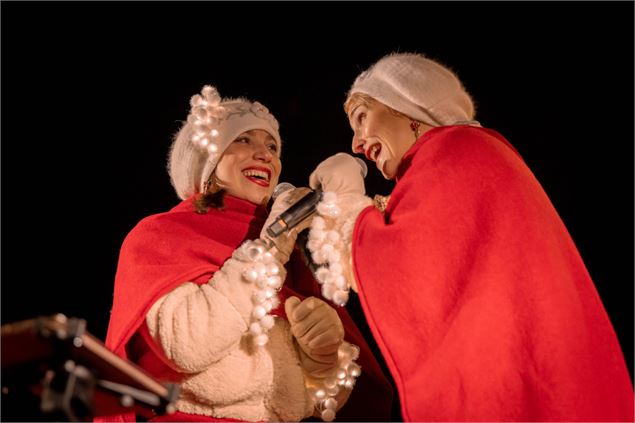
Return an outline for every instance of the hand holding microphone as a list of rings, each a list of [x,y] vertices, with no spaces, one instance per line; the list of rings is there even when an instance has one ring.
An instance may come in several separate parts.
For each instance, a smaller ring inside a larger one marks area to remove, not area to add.
[[[274,213],[273,207],[270,215],[278,216],[273,222],[265,226],[268,235],[275,238],[285,231],[295,228],[298,224],[302,223],[315,212],[317,205],[321,199],[323,191],[342,191],[341,187],[346,186],[341,179],[347,180],[352,192],[361,190],[362,195],[365,191],[364,186],[364,179],[367,173],[367,167],[363,160],[356,158],[344,153],[339,153],[320,164],[310,177],[310,185],[315,191],[308,191],[300,200],[286,202],[293,205],[281,213]],[[284,182],[276,186],[273,195],[274,202],[283,192],[296,188],[291,184]],[[331,175],[332,172],[341,172],[341,175]],[[327,188],[324,188],[325,184],[322,180],[326,181]]]
[[[307,188],[296,188],[291,184],[284,182],[275,187],[273,194],[273,204],[268,218],[261,232],[261,238],[265,240],[275,248],[274,254],[283,264],[287,262],[299,233],[310,226],[313,215],[324,191],[334,191],[338,193],[365,193],[364,178],[367,172],[366,164],[362,160],[343,153],[339,153],[323,161],[310,176],[310,184],[315,190],[313,191]]]
[[[367,167],[363,160],[354,157],[345,153],[338,153],[321,162],[310,176],[309,181],[310,187],[314,189],[320,187],[322,191],[331,191],[339,195],[358,194],[365,195],[365,190],[364,179],[367,173]]]
[[[311,214],[307,214],[300,216],[297,212],[292,215],[293,219],[286,217],[287,221],[294,226],[289,226],[283,219],[284,213],[305,199],[306,197],[314,192],[307,187],[296,188],[291,184],[285,182],[276,186],[272,198],[273,202],[270,213],[261,231],[260,238],[264,240],[272,247],[271,251],[282,264],[285,264],[293,250],[298,234],[310,225],[311,219],[306,218]],[[306,213],[306,207],[301,207]]]

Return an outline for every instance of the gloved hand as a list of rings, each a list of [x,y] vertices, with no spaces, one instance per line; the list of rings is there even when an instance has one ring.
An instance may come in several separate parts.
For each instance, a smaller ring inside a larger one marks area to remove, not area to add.
[[[337,153],[319,164],[309,178],[309,185],[314,189],[321,185],[322,191],[335,191],[338,195],[351,194],[365,194],[364,178],[360,164],[354,157],[346,153]]]
[[[275,238],[270,236],[266,230],[275,220],[281,213],[285,211],[311,191],[305,187],[299,187],[284,192],[279,195],[274,202],[268,217],[261,231],[260,238],[272,247],[270,251],[283,265],[288,261],[294,247],[298,234],[310,226],[313,216],[310,216],[293,228],[284,232]]]
[[[313,297],[309,297],[302,301],[295,297],[289,297],[285,303],[285,309],[292,332],[301,350],[300,355],[301,362],[305,370],[314,377],[326,377],[338,363],[338,350],[344,338],[344,329],[336,310],[320,299]]]

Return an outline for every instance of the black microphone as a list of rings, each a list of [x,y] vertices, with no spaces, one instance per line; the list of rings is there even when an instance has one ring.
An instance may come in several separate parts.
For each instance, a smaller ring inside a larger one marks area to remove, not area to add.
[[[285,231],[293,228],[305,219],[315,212],[317,205],[322,197],[322,191],[320,189],[309,192],[288,209],[281,213],[271,225],[267,229],[268,236],[277,237]],[[294,186],[286,182],[277,186],[274,190],[273,198],[290,189],[294,189]],[[285,184],[283,188],[279,186]]]
[[[292,206],[279,215],[276,219],[267,229],[268,236],[277,237],[285,231],[293,228],[310,216],[316,211],[317,205],[322,198],[322,191],[320,186],[315,191],[311,191],[299,200]],[[272,196],[273,200],[282,193],[295,188],[292,184],[284,182],[276,186]],[[367,166],[363,160],[356,158],[360,165],[360,170],[364,178],[367,173]]]

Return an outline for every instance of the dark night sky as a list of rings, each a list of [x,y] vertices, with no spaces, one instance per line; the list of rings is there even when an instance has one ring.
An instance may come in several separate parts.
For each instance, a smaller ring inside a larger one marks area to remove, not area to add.
[[[214,84],[223,96],[245,96],[261,101],[278,117],[284,142],[282,179],[303,186],[313,168],[325,157],[350,147],[351,132],[341,106],[347,89],[359,72],[390,51],[418,51],[452,66],[476,101],[479,122],[500,132],[518,149],[554,203],[578,247],[619,336],[632,373],[633,359],[633,206],[634,84],[633,2],[421,3],[352,2],[253,3],[1,2],[2,101],[2,323],[58,312],[87,319],[90,333],[105,339],[119,246],[130,229],[144,216],[170,209],[177,201],[164,166],[171,137],[189,111],[189,98],[205,84]],[[366,182],[369,193],[388,193],[391,187],[372,168]]]

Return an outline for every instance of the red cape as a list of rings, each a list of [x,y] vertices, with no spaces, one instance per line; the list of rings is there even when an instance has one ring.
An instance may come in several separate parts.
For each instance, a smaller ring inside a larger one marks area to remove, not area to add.
[[[405,421],[633,421],[633,388],[618,341],[589,275],[568,232],[537,180],[516,152],[501,135],[488,129],[460,126],[434,129],[423,135],[405,155],[385,215],[370,207],[364,210],[357,221],[353,237],[353,257],[361,302],[370,326],[398,387]]]
[[[128,359],[128,347],[133,336],[140,328],[152,304],[159,298],[185,282],[206,283],[243,241],[258,238],[267,215],[267,210],[246,201],[225,195],[225,211],[212,209],[206,214],[195,214],[191,199],[182,202],[169,212],[155,215],[143,219],[127,236],[122,246],[115,281],[114,298],[106,342],[106,346],[122,357]],[[389,416],[392,391],[389,383],[383,375],[369,348],[346,311],[340,308],[338,312],[346,330],[346,340],[359,346],[361,351],[359,363],[364,371],[346,406],[338,412],[338,420],[386,420]],[[287,265],[288,275],[280,295],[282,304],[289,295],[295,295],[301,298],[312,295],[319,297],[319,288],[311,273],[295,253]],[[116,417],[112,416],[98,420],[132,420],[135,416],[128,414]],[[156,367],[150,366],[145,370],[159,378]],[[283,304],[273,313],[285,317]]]

